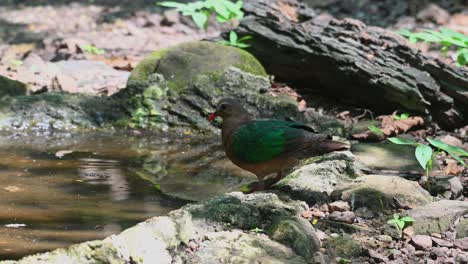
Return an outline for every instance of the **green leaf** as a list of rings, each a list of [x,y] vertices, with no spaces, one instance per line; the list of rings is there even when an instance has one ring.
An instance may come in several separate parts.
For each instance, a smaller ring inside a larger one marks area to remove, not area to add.
[[[234,31],[230,31],[229,38],[230,41],[233,45],[237,43],[238,37],[236,32]]]
[[[400,217],[398,214],[393,214],[393,219],[398,220]]]
[[[457,61],[461,66],[468,65],[468,49],[463,49],[460,51],[458,51],[457,57]]]
[[[216,18],[218,22],[223,23],[224,23],[230,20],[229,18],[226,18],[219,15],[217,15]]]
[[[404,228],[405,224],[405,222],[400,220],[401,221],[397,221],[397,223],[396,223],[400,230],[402,230]]]
[[[426,138],[426,140],[430,142],[430,144],[434,146],[447,152],[449,152],[449,151],[461,156],[467,156],[468,158],[468,152],[463,149],[450,145],[438,140],[434,139]]]
[[[384,136],[383,132],[380,129],[373,125],[369,125],[368,128],[368,129],[374,133],[379,136]]]
[[[186,4],[175,2],[168,1],[164,2],[160,2],[155,4],[165,7],[180,8],[185,6]]]
[[[401,120],[409,118],[410,114],[408,113],[403,113],[400,115],[395,115],[392,117],[396,120]]]
[[[401,138],[393,137],[389,138],[388,138],[392,143],[400,145],[411,145],[416,146],[420,144],[416,142],[415,141]]]
[[[236,46],[240,48],[246,48],[252,46],[244,43],[238,43],[234,46]]]
[[[208,20],[208,16],[205,13],[199,12],[192,14],[192,18],[195,23],[200,29],[204,29]]]
[[[417,221],[413,218],[409,216],[405,216],[400,219],[401,220],[405,222],[413,222]]]
[[[432,157],[432,149],[430,146],[421,144],[422,145],[417,146],[415,151],[415,155],[422,168],[426,169],[429,161]]]
[[[246,36],[245,36],[241,38],[237,41],[242,42],[243,42],[250,39],[253,39],[253,37],[248,35]]]
[[[401,30],[397,31],[397,33],[405,37],[407,37],[411,36],[412,32],[411,32],[407,29],[399,29]]]

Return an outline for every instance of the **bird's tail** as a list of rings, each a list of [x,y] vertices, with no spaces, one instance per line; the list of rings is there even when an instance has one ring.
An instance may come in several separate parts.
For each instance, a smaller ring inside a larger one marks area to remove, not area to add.
[[[335,151],[341,151],[348,150],[350,149],[350,145],[342,142],[334,141],[330,139],[325,139],[325,140],[318,142],[312,146],[311,146],[306,150],[307,154],[305,155],[310,156],[317,156],[322,155]]]

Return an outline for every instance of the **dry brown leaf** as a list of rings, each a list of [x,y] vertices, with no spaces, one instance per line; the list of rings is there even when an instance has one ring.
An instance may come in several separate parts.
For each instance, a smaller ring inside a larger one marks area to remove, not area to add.
[[[404,133],[421,126],[424,125],[424,118],[417,116],[406,118],[407,119],[396,120],[393,115],[388,115],[384,116],[380,116],[376,118],[381,120],[380,130],[384,135],[378,135],[373,132],[369,130],[361,133],[354,134],[351,136],[355,139],[375,141],[379,141],[383,140],[388,137],[395,136],[399,134]]]

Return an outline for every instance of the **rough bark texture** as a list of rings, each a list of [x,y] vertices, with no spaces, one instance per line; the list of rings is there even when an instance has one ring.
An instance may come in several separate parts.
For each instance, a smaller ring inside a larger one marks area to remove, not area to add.
[[[247,16],[242,20],[238,29],[239,35],[249,35],[253,36],[249,50],[262,62],[269,72],[278,79],[293,83],[304,93],[316,93],[357,105],[368,107],[378,112],[390,112],[396,109],[429,114],[444,128],[458,127],[468,122],[468,71],[425,56],[418,50],[410,47],[405,39],[393,32],[381,28],[368,26],[359,21],[351,19],[338,20],[328,15],[318,14],[304,4],[300,4],[295,0],[247,0],[244,7]]]

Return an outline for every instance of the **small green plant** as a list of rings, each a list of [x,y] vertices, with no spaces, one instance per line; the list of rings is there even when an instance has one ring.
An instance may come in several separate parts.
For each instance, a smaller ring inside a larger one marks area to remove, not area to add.
[[[416,147],[415,152],[415,156],[422,168],[425,169],[427,178],[429,179],[429,173],[433,168],[433,161],[436,156],[443,151],[447,153],[464,166],[466,166],[464,161],[463,161],[462,157],[468,157],[468,152],[462,149],[442,142],[438,140],[427,138],[426,139],[430,144],[424,144],[411,140],[394,137],[388,139],[393,143],[401,145],[410,145]],[[436,152],[432,150],[431,145],[436,148]]]
[[[384,136],[384,133],[377,127],[373,125],[369,125],[368,128],[368,129],[374,133],[379,136]]]
[[[419,41],[423,41],[427,43],[438,43],[442,45],[441,51],[444,56],[446,56],[448,49],[453,46],[457,48],[457,65],[460,66],[468,65],[468,37],[461,33],[445,28],[441,28],[440,32],[431,30],[424,30],[420,32],[411,32],[405,29],[399,31],[399,35],[400,34],[408,38],[411,43],[415,43]]]
[[[263,233],[265,233],[265,230],[261,229],[257,227],[255,227],[255,228],[250,230],[250,232],[253,232],[258,234]]]
[[[234,3],[230,1],[226,0],[204,0],[202,1],[197,1],[189,3],[180,3],[171,1],[167,1],[158,3],[158,5],[175,8],[185,16],[191,16],[196,25],[201,29],[206,28],[209,17],[213,14],[216,14],[216,18],[218,22],[223,23],[236,19],[239,20],[243,18],[244,14],[241,10],[243,6],[243,1],[238,1]]]
[[[408,226],[409,223],[411,223],[415,222],[415,219],[409,216],[400,217],[398,214],[394,214],[392,219],[388,220],[387,223],[390,224],[394,224],[399,230],[403,230],[404,228]]]
[[[346,264],[351,263],[351,260],[349,259],[340,257],[340,259],[339,257],[337,261],[338,263],[339,264]]]
[[[245,36],[241,38],[238,38],[238,36],[236,32],[235,31],[231,31],[229,35],[229,41],[224,40],[218,41],[218,43],[230,46],[232,46],[240,48],[245,48],[250,47],[250,45],[245,43],[245,41],[253,38],[250,36]]]
[[[402,120],[406,119],[410,117],[410,114],[408,113],[403,113],[399,115],[398,114],[394,114],[393,117],[396,120]]]
[[[89,44],[90,45],[86,45],[80,46],[81,49],[86,52],[90,54],[96,55],[100,55],[105,53],[105,51],[104,50],[93,45]]]

